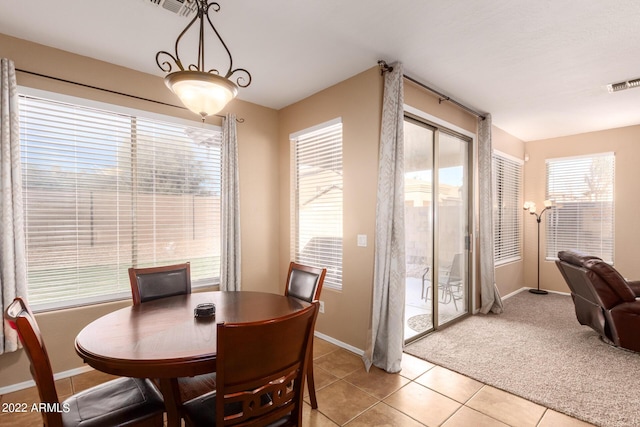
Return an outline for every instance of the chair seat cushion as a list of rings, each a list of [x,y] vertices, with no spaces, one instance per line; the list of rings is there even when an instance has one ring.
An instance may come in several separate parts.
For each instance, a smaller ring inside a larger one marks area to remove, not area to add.
[[[203,395],[216,390],[216,376],[214,372],[209,374],[205,374],[192,377],[182,377],[178,378],[178,384],[180,395],[180,401],[185,402],[202,395]]]
[[[151,381],[144,379],[122,377],[102,384],[76,394],[62,403],[62,417],[64,426],[96,427],[113,426],[126,426],[156,416],[162,416],[164,409],[164,405],[162,397]]]
[[[193,399],[184,403],[182,409],[188,425],[193,427],[200,426],[214,426],[216,423],[216,392],[212,392]]]

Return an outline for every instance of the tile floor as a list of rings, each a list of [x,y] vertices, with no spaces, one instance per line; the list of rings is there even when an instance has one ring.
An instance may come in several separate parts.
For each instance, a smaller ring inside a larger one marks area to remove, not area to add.
[[[317,339],[314,345],[314,369],[319,410],[312,410],[306,397],[303,419],[303,427],[343,426],[355,427],[389,426],[393,427],[416,426],[471,427],[515,426],[558,427],[586,427],[590,425],[456,373],[406,354],[404,354],[401,374],[388,374],[376,368],[367,373],[364,369],[361,357],[323,340]],[[56,381],[56,385],[61,399],[112,377],[96,371],[92,371],[69,378]],[[0,426],[8,427],[42,426],[40,414],[27,412],[19,414],[0,413]],[[37,402],[37,392],[32,388],[0,396],[0,402]]]

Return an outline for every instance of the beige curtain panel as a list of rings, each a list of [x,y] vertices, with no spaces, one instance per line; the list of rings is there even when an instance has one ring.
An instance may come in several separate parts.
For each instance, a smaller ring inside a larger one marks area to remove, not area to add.
[[[240,261],[241,257],[240,236],[239,179],[237,138],[236,125],[236,115],[228,114],[223,120],[222,157],[222,230],[221,279],[220,290],[227,291],[240,291],[241,285],[241,268]]]
[[[479,162],[479,190],[480,194],[479,213],[479,236],[480,258],[479,263],[481,287],[481,312],[485,314],[491,312],[497,314],[503,312],[503,304],[495,280],[494,243],[493,204],[493,174],[492,145],[491,128],[492,124],[491,115],[487,114],[484,119],[479,118],[478,152]]]
[[[392,64],[393,70],[385,72],[381,134],[380,140],[376,219],[376,238],[375,242],[372,317],[364,359],[367,370],[373,365],[391,373],[400,372],[404,341],[405,272],[404,205],[404,115],[403,69],[401,63]]]
[[[13,61],[2,57],[0,65],[0,174],[2,219],[0,223],[2,228],[0,235],[1,242],[0,249],[0,289],[2,296],[2,314],[16,296],[27,297],[26,264],[21,164],[20,153],[18,99],[15,69]],[[7,322],[3,322],[0,350],[0,354],[15,351],[20,347],[16,332],[9,326]]]

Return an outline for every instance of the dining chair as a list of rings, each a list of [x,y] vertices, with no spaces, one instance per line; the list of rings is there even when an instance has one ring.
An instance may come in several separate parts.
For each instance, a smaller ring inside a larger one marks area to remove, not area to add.
[[[55,386],[53,372],[44,341],[32,312],[25,301],[18,296],[7,308],[4,315],[11,326],[16,330],[31,363],[31,372],[36,384],[40,399],[51,410],[41,411],[45,427],[98,426],[163,426],[164,403],[161,395],[151,381],[144,379],[121,377],[82,391],[60,402]]]
[[[178,264],[141,268],[129,268],[129,274],[133,303],[135,305],[161,298],[191,293],[190,262]],[[182,377],[177,379],[180,402],[184,402],[193,398],[207,393],[215,389],[215,374],[205,374],[192,377]]]
[[[314,301],[308,308],[276,319],[246,323],[218,323],[217,328],[217,349],[216,364],[217,378],[216,391],[184,403],[185,424],[189,427],[231,426],[235,425],[250,426],[301,426],[305,376],[319,303]]]
[[[305,265],[294,262],[290,262],[285,291],[285,296],[291,296],[309,302],[319,300],[327,270],[326,268],[322,268]],[[307,379],[311,405],[314,410],[318,408],[315,390],[315,386],[313,366],[313,338],[312,340],[310,358],[307,374]]]
[[[190,262],[180,264],[141,268],[128,268],[133,301],[134,305],[160,298],[191,293]]]
[[[290,262],[285,291],[285,296],[291,296],[309,302],[319,299],[323,285],[327,270],[326,268],[322,268],[304,265],[294,262]]]

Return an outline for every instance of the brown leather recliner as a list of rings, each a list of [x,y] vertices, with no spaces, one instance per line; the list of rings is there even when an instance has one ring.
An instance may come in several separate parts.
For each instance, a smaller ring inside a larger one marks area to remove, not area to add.
[[[640,281],[628,281],[623,277],[610,265],[597,257],[588,255],[575,251],[560,251],[558,255],[557,265],[571,291],[577,318],[580,324],[589,326],[614,345],[634,351],[640,352],[640,298]]]

